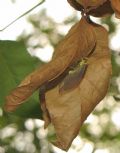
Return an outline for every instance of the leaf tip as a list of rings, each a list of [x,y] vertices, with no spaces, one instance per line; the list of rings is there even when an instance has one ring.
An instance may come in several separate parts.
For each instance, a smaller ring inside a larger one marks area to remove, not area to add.
[[[57,142],[52,142],[53,145],[67,152],[69,150],[70,146],[69,146],[65,143],[64,142],[56,141]]]

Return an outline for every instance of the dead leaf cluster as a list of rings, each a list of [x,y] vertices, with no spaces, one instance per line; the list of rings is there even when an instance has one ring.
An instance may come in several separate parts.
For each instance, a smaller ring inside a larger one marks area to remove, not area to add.
[[[39,89],[40,93],[39,94],[41,107],[43,112],[43,116],[45,123],[45,129],[51,122],[54,127],[56,135],[56,140],[54,143],[55,145],[64,150],[68,150],[73,140],[78,134],[81,126],[88,116],[93,110],[98,103],[104,98],[107,92],[111,75],[112,70],[111,65],[111,57],[108,45],[108,33],[106,29],[100,25],[94,23],[89,19],[89,15],[97,16],[101,17],[114,12],[119,19],[120,15],[120,0],[88,0],[67,0],[76,10],[82,11],[82,16],[81,20],[72,27],[62,41],[58,45],[55,50],[55,52],[51,61],[33,72],[24,79],[19,86],[15,89],[6,97],[5,110],[9,112],[14,110],[37,90]]]
[[[81,11],[85,10],[85,12],[89,15],[91,15],[97,17],[102,17],[113,14],[115,12],[116,17],[119,18],[120,18],[120,0],[68,0],[68,1],[72,7],[74,7],[76,10]]]

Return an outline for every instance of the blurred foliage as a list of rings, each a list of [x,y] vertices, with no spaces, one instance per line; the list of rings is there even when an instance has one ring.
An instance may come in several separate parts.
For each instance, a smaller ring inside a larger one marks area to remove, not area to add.
[[[70,17],[66,19],[63,23],[58,24],[51,18],[47,15],[44,9],[37,14],[29,16],[28,21],[32,26],[33,30],[28,34],[25,30],[18,39],[18,42],[8,41],[0,41],[0,97],[0,102],[1,108],[4,101],[4,97],[21,81],[24,77],[38,66],[42,65],[44,63],[37,59],[30,56],[27,52],[26,48],[32,48],[33,51],[39,48],[43,48],[48,44],[55,48],[58,42],[62,39],[64,35],[61,31],[66,27],[68,27],[78,21],[78,17],[74,14]],[[48,140],[54,139],[54,134],[53,129],[49,128],[49,135],[43,134],[43,124],[41,125],[36,124],[36,120],[29,118],[41,118],[41,114],[40,107],[38,99],[38,93],[35,93],[28,101],[27,103],[21,105],[19,109],[15,112],[11,114],[6,114],[0,107],[0,153],[53,153],[55,152],[51,145],[48,142]],[[116,82],[120,75],[120,66],[117,61],[120,56],[120,54],[112,50],[112,58],[111,56],[113,71],[109,92],[105,99],[101,103],[95,110],[92,115],[93,121],[89,123],[84,124],[80,132],[80,136],[83,142],[81,149],[85,144],[89,142],[93,145],[93,153],[98,149],[108,149],[110,153],[119,153],[120,147],[120,129],[114,124],[112,120],[112,116],[115,110],[120,107],[120,98],[119,84]],[[112,34],[116,31],[116,25],[113,21],[112,17],[108,17],[101,20],[101,23],[106,25],[109,29],[109,33]],[[7,134],[7,129],[9,132],[11,128],[13,132]],[[28,128],[27,123],[29,126]]]
[[[53,19],[46,15],[46,13],[45,9],[43,10],[38,14],[33,15],[28,18],[28,20],[31,24],[33,28],[32,32],[30,34],[26,34],[25,30],[21,35],[22,36],[19,36],[18,40],[22,40],[23,42],[23,39],[25,43],[30,47],[34,48],[34,49],[38,48],[42,48],[46,45],[50,43],[52,46],[56,46],[56,45],[58,42],[63,36],[59,31],[58,33],[58,24],[53,21]]]
[[[116,26],[114,22],[113,21],[112,16],[108,16],[110,17],[102,18],[101,20],[101,24],[104,24],[108,26],[109,28],[109,34],[111,34],[115,32],[116,30]]]
[[[0,41],[0,73],[1,71],[0,80],[0,106],[4,106],[3,105],[5,101],[5,97],[12,89],[16,87],[23,78],[28,74],[33,71],[38,64],[40,64],[40,61],[36,58],[30,57],[29,53],[27,51],[25,46],[23,42],[7,41]],[[34,94],[29,100],[26,104],[21,105],[21,108],[17,110],[13,113],[13,115],[17,114],[23,117],[29,117],[33,116],[38,117],[40,116],[39,104],[36,95]],[[34,104],[33,102],[34,100]],[[26,113],[27,112],[29,113]]]

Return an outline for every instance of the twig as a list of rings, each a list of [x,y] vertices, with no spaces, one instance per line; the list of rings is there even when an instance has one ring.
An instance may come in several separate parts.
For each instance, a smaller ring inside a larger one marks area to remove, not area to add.
[[[0,32],[4,31],[6,29],[18,20],[24,16],[32,11],[40,5],[46,1],[44,0],[42,0],[42,1],[33,7],[29,10],[24,13],[11,22],[3,28],[1,30],[0,28]]]

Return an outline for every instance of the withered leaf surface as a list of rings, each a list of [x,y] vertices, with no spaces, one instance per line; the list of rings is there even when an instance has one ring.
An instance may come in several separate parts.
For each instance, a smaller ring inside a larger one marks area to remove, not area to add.
[[[104,16],[112,15],[114,12],[111,6],[111,2],[110,1],[106,1],[104,4],[99,6],[95,9],[93,9],[89,11],[89,15],[95,16],[96,17],[106,17]]]
[[[83,9],[82,5],[81,5],[75,0],[67,0],[69,4],[77,10],[80,11]]]
[[[52,61],[42,67],[41,67],[32,73],[24,79],[18,87],[11,92],[9,96],[6,97],[6,101],[5,108],[6,111],[12,111],[16,109],[19,105],[20,104],[24,102],[33,92],[42,86],[47,84],[58,77],[69,67],[75,62],[77,62],[81,58],[90,54],[90,53],[94,47],[96,42],[94,34],[92,31],[92,27],[88,24],[86,20],[82,19],[80,22],[74,25],[64,39],[59,44],[55,51]]]
[[[106,1],[103,2],[105,3],[99,3],[102,5],[97,5],[97,7],[93,5],[92,4],[92,8],[91,6],[87,11],[87,14],[90,15],[97,17],[102,17],[107,16],[113,14],[114,11],[113,10],[111,6],[111,2],[108,0]],[[81,4],[83,3],[79,4],[76,0],[68,0],[69,4],[77,10],[79,11],[83,11],[83,6]],[[94,2],[93,4],[95,4]]]
[[[88,59],[88,66],[85,74],[81,82],[78,87],[77,87],[73,90],[62,95],[59,92],[59,86],[56,87],[50,90],[45,94],[46,102],[46,107],[48,111],[50,118],[51,121],[54,126],[57,140],[54,144],[58,147],[64,150],[68,150],[73,140],[77,135],[79,132],[81,126],[86,119],[87,117],[99,102],[105,97],[109,84],[109,82],[111,74],[111,61],[110,54],[108,46],[108,34],[106,30],[102,27],[98,25],[93,24],[91,25],[94,29],[95,35],[97,43],[93,53],[92,53]]]
[[[120,0],[110,0],[111,2],[112,7],[115,13],[116,17],[120,19]]]
[[[80,4],[86,9],[91,10],[91,9],[99,7],[101,5],[107,1],[108,0],[75,0]]]

